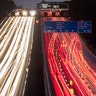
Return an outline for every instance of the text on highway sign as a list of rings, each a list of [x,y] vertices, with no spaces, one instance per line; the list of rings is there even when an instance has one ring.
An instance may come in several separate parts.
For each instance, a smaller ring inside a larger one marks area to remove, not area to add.
[[[45,21],[44,24],[44,32],[71,32],[84,33],[91,33],[92,31],[92,21]]]

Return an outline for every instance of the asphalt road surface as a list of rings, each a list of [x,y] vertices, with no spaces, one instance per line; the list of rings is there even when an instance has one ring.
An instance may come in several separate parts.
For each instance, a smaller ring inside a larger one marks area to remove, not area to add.
[[[31,57],[31,62],[29,67],[29,71],[28,78],[25,90],[25,95],[23,96],[44,96],[44,87],[43,72],[43,63],[42,48],[41,37],[40,24],[35,24],[35,28],[33,41],[33,45]],[[37,16],[36,19],[39,19]]]

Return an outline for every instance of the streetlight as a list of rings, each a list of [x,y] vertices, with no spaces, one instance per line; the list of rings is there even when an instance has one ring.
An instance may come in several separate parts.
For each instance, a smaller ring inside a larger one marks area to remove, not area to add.
[[[35,16],[36,12],[35,10],[31,11],[30,10],[30,15],[33,16]]]
[[[19,16],[19,12],[15,12],[15,16]]]
[[[27,16],[27,11],[23,10],[22,12],[23,16]]]

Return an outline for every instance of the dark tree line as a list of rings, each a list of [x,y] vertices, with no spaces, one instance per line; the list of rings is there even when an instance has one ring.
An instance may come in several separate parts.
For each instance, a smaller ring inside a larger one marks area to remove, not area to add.
[[[9,0],[0,0],[0,20],[2,20],[2,18],[3,18],[12,10],[16,8],[16,6],[13,1]]]
[[[72,2],[70,4],[70,12],[73,19],[74,20],[92,20],[92,33],[90,34],[91,33],[88,34],[84,33],[86,34],[81,34],[87,41],[87,43],[93,47],[93,51],[92,49],[93,53],[95,51],[96,53],[96,43],[95,45],[96,39],[96,0],[72,0]]]

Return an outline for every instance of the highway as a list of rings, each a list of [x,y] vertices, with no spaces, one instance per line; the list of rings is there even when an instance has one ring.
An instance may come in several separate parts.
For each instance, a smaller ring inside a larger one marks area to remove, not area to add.
[[[35,16],[9,16],[7,20],[5,22],[0,29],[0,96],[20,96],[24,95],[25,88],[28,75],[28,71],[29,71],[28,67],[30,63],[30,56],[32,48],[33,41],[34,29]]]
[[[57,96],[96,96],[96,57],[88,48],[82,40],[79,35],[74,32],[75,33],[67,33],[69,32],[64,33],[60,33],[52,32],[54,33],[46,32],[43,35],[43,32],[40,32],[41,28],[39,23],[35,24],[35,16],[9,16],[0,26],[0,78],[0,96],[24,96],[29,95],[29,96],[34,95],[38,95],[43,94],[44,89],[39,89],[42,88],[44,82],[45,82],[45,87],[48,87],[48,89],[46,88],[51,96],[53,96],[53,94]],[[52,21],[67,21],[67,18],[63,17],[43,17],[43,22],[50,19]],[[35,27],[34,47],[33,46],[34,27],[34,25],[36,28]],[[43,58],[42,54],[45,50],[45,57]],[[41,41],[42,36],[44,36],[44,41]],[[44,66],[43,63],[45,64],[46,61],[47,65],[47,66]],[[31,64],[29,63],[33,63],[29,68],[27,67]],[[42,51],[42,47],[46,48]],[[44,45],[40,43],[44,42]],[[43,59],[47,60],[43,62]],[[42,79],[39,79],[41,75]],[[28,79],[28,83],[26,84],[27,80]],[[45,72],[45,71],[49,71],[50,72]],[[28,73],[29,73],[29,77],[28,78]],[[43,81],[44,78],[46,81]],[[26,88],[26,93],[25,90],[25,86]],[[45,77],[43,78],[43,74]],[[55,91],[55,93],[53,92],[51,91]],[[48,67],[48,70],[46,70],[47,68]],[[50,79],[52,80],[47,80]],[[25,95],[24,94],[25,91]]]
[[[79,35],[74,32],[72,33],[64,32],[66,33],[62,33],[52,32],[54,33],[49,32],[45,32],[44,35],[44,40],[45,48],[46,58],[48,62],[47,64],[54,88],[56,95],[57,96],[96,96],[96,57],[87,47],[81,39]],[[49,20],[49,19],[52,21],[67,21],[67,19],[63,17],[50,17],[48,18],[44,17],[43,20],[43,22]]]

